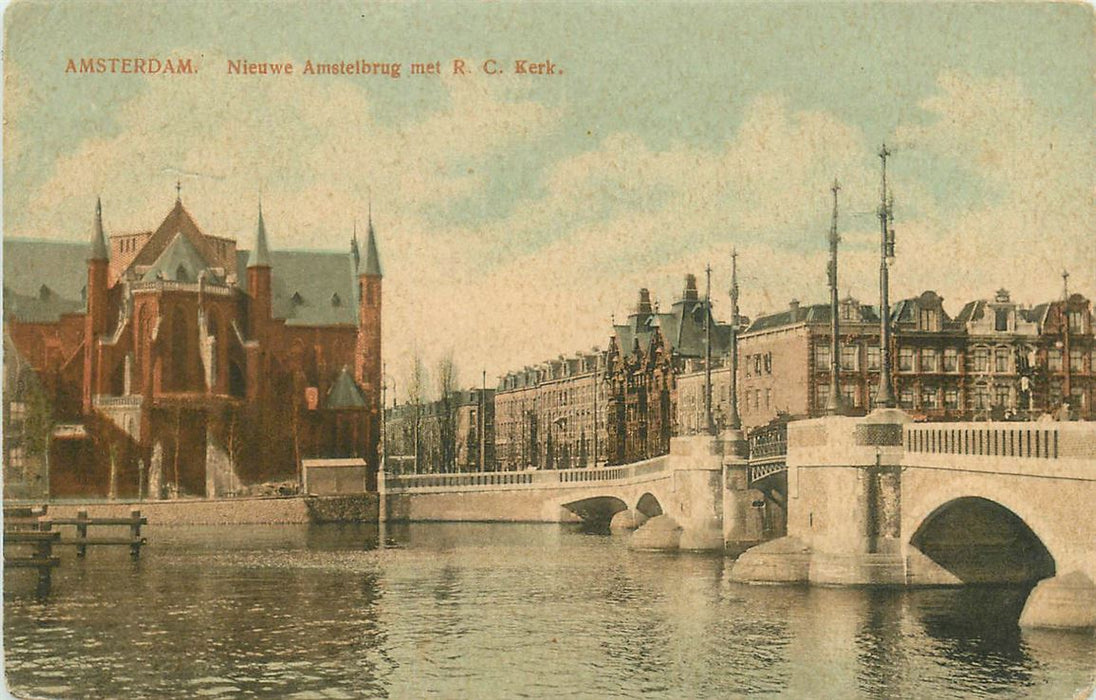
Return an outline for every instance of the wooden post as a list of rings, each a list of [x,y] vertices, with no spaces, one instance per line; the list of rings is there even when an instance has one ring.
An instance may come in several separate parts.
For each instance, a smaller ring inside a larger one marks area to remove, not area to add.
[[[88,527],[87,522],[79,522],[76,526],[77,535],[76,554],[79,557],[84,557],[86,554],[86,543],[88,532]],[[88,521],[88,512],[86,508],[77,510],[77,521]]]
[[[139,509],[131,509],[131,522],[130,529],[132,542],[130,546],[131,557],[138,558],[140,554],[141,544],[141,514]]]
[[[51,585],[52,563],[52,548],[53,540],[48,538],[42,538],[36,544],[36,559],[39,559],[37,568],[38,576],[38,582],[37,591],[39,595],[43,595],[49,592]],[[47,520],[42,520],[39,524],[40,531],[49,532],[52,528],[52,523]]]

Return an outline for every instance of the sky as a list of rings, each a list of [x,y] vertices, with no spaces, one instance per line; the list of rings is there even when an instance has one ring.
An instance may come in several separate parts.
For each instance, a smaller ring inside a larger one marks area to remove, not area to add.
[[[4,12],[3,235],[84,241],[90,233],[96,196],[101,196],[107,233],[154,229],[171,208],[180,181],[183,201],[205,233],[253,241],[259,194],[272,247],[347,250],[355,224],[362,231],[371,205],[384,268],[384,352],[388,377],[400,388],[416,356],[429,368],[451,354],[465,386],[557,356],[607,346],[611,318],[624,319],[645,286],[665,309],[682,293],[684,275],[712,268],[714,314],[729,316],[730,251],[738,250],[742,313],[752,316],[827,299],[825,270],[834,178],[839,179],[840,289],[867,303],[877,303],[879,146],[886,141],[898,244],[891,272],[892,300],[936,290],[950,313],[1003,287],[1022,303],[1037,304],[1062,295],[1062,270],[1070,271],[1070,290],[1096,295],[1096,47],[1092,7],[1078,4],[511,3],[195,2],[16,2]],[[66,74],[67,60],[93,57],[191,58],[194,75]],[[401,77],[302,75],[306,62],[357,61],[401,63]],[[295,75],[229,75],[228,63],[235,60],[294,63]],[[552,61],[554,75],[516,74],[517,60]],[[440,75],[409,75],[411,62],[436,62]],[[464,59],[472,73],[453,75],[452,59]],[[489,75],[480,69],[489,58],[504,72]]]

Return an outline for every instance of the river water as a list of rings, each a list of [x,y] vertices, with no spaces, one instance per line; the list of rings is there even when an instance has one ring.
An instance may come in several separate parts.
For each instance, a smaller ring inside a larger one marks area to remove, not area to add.
[[[135,563],[121,550],[92,550],[82,561],[66,550],[48,596],[36,597],[32,573],[17,570],[5,575],[3,631],[7,682],[16,697],[85,698],[392,698],[579,697],[723,698],[740,696],[814,698],[1085,697],[1096,676],[1096,635],[1021,631],[1016,626],[1025,591],[1003,588],[897,591],[740,585],[728,581],[731,560],[720,557],[630,551],[624,538],[553,525],[423,524],[388,528],[389,547],[378,548],[375,526],[149,527],[149,545]]]

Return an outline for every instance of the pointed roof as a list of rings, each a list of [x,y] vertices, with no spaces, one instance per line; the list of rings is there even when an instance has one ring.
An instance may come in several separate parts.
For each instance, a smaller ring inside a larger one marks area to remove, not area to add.
[[[352,238],[350,244],[351,255],[355,273],[360,268],[360,251],[357,236],[356,221],[355,219]]]
[[[247,268],[260,267],[271,267],[270,255],[262,212],[261,203],[260,201],[258,216],[258,220],[255,243],[249,255],[247,263]]]
[[[92,233],[88,260],[107,260],[109,256],[102,223],[101,199],[97,198],[94,227]]]
[[[366,263],[363,275],[381,277],[383,275],[380,263],[373,223],[370,215],[368,226],[368,231],[366,257]]]
[[[142,276],[143,281],[159,279],[188,282],[196,282],[201,272],[208,269],[209,265],[201,254],[185,235],[180,232],[176,234],[168,246],[163,252]]]
[[[217,267],[224,266],[228,272],[235,272],[234,266],[235,261],[228,256],[222,255],[206,238],[182,203],[177,199],[172,209],[139,251],[127,269],[131,269],[152,265],[179,233],[183,234],[192,245],[211,266]]]
[[[365,408],[366,404],[364,395],[350,374],[348,368],[344,366],[329,391],[325,403],[325,409]]]

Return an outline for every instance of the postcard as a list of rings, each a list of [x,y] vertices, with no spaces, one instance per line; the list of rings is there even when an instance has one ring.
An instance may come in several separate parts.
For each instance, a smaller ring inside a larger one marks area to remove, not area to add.
[[[1096,691],[1096,315],[1096,63],[1093,7],[1079,3],[615,3],[282,1],[212,2],[21,0],[5,8],[3,44],[3,667],[7,693],[16,698],[951,697],[1086,697]]]

